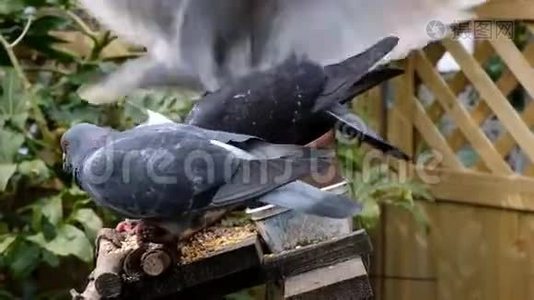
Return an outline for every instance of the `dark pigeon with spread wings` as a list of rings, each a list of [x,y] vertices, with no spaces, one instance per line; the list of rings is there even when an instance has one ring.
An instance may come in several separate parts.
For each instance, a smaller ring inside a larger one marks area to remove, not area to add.
[[[385,141],[375,133],[357,116],[353,114],[345,104],[367,89],[401,73],[398,69],[381,68],[370,70],[373,66],[393,49],[399,41],[394,36],[382,40],[369,49],[338,64],[323,67],[306,59],[300,59],[294,56],[275,68],[262,72],[255,72],[216,91],[208,94],[197,102],[186,119],[186,123],[208,129],[215,129],[261,137],[270,143],[296,144],[305,145],[315,140],[336,126],[351,138],[357,138],[382,151],[402,159],[408,159],[408,156],[394,146]]]

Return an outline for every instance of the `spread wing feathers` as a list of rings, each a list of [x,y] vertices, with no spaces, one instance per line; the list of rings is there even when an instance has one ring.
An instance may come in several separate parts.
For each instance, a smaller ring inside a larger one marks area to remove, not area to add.
[[[359,117],[353,114],[344,106],[340,105],[336,105],[336,106],[328,110],[327,113],[338,121],[340,125],[338,129],[344,136],[352,139],[356,138],[369,144],[375,148],[383,152],[403,160],[410,160],[409,156],[396,147],[384,140],[364,123]]]
[[[200,79],[205,89],[214,90],[230,78],[244,75],[256,68],[268,68],[280,63],[293,54],[304,56],[323,65],[337,63],[353,55],[364,51],[383,37],[396,35],[401,41],[387,59],[398,59],[404,57],[410,50],[424,46],[430,41],[443,38],[447,29],[446,25],[472,18],[471,9],[486,0],[293,0],[149,0],[82,0],[83,5],[94,15],[112,30],[131,41],[146,46],[152,59],[172,65],[172,69],[180,70]],[[95,103],[101,103],[103,99],[85,98]],[[116,79],[115,85],[123,84],[126,80]],[[178,77],[175,85],[184,85]],[[122,91],[120,87],[116,87],[114,91]],[[124,73],[120,76],[129,76],[132,74]],[[160,78],[164,83],[170,80]],[[131,89],[122,89],[125,93]]]
[[[236,204],[244,201],[251,200],[306,175],[310,174],[314,170],[321,173],[329,167],[329,160],[318,160],[302,158],[300,159],[280,159],[264,160],[242,161],[229,182],[228,180],[225,185],[221,186],[213,198],[210,206],[219,207],[224,207]],[[287,208],[292,208],[288,203]]]
[[[107,75],[95,84],[84,85],[79,89],[78,93],[82,98],[87,100],[98,99],[98,104],[111,103],[123,96],[129,91],[142,88],[150,88],[170,86],[174,86],[183,87],[200,91],[203,87],[201,82],[197,75],[185,65],[167,61],[161,62],[150,56],[147,56],[129,61],[118,68],[118,70]],[[114,1],[105,1],[109,3]]]
[[[157,0],[153,1],[137,0],[82,0],[81,3],[86,10],[98,19],[101,23],[132,44],[153,48],[159,43],[170,43],[177,35],[176,31],[178,27],[174,26],[185,7],[188,1],[184,0]]]
[[[346,196],[325,192],[317,189],[303,182],[297,181],[281,187],[261,197],[259,201],[270,204],[293,209],[300,212],[324,217],[335,218],[347,218],[358,214],[362,208],[360,204],[350,200]]]
[[[395,37],[387,37],[378,42],[368,49],[337,64],[333,64],[325,67],[325,72],[327,79],[320,96],[316,101],[314,107],[314,111],[320,111],[347,98],[347,92],[350,92],[352,88],[371,68],[397,45],[399,40]]]
[[[473,17],[470,9],[486,1],[483,0],[376,0],[372,1],[362,0],[298,0],[290,1],[278,0],[278,17],[273,23],[275,33],[271,40],[269,53],[274,53],[275,48],[282,57],[290,53],[306,53],[310,59],[326,64],[336,63],[356,53],[360,53],[381,38],[387,36],[397,36],[400,40],[399,44],[390,55],[389,59],[403,58],[411,50],[425,46],[429,41],[444,37],[439,33],[429,32],[429,24],[436,21],[445,25],[463,21]]]

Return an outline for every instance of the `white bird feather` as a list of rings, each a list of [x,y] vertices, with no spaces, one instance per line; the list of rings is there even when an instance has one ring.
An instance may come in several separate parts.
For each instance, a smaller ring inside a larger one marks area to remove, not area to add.
[[[128,41],[148,47],[148,55],[138,60],[127,63],[123,68],[102,81],[81,90],[81,97],[95,104],[115,101],[119,96],[140,87],[162,84],[180,86],[195,89],[215,90],[228,80],[245,75],[254,70],[269,68],[281,62],[292,54],[305,56],[324,65],[338,62],[363,51],[382,38],[393,35],[400,38],[399,44],[386,60],[393,60],[405,57],[411,50],[419,48],[434,40],[443,38],[448,33],[448,25],[473,18],[472,9],[486,0],[193,0],[81,0],[84,7],[110,29]]]

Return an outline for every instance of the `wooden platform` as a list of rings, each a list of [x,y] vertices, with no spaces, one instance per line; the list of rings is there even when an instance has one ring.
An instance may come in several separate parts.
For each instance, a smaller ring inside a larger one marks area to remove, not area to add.
[[[175,267],[161,276],[144,278],[138,281],[127,283],[123,286],[121,299],[220,299],[227,294],[266,283],[269,287],[266,299],[368,299],[373,297],[367,274],[365,259],[372,249],[367,233],[361,230],[342,237],[276,254],[264,254],[258,237],[251,238],[192,263]]]

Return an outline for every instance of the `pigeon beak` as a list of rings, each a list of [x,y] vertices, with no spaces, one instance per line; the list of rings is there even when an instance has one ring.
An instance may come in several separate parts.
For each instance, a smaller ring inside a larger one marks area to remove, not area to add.
[[[63,170],[65,171],[69,171],[70,169],[70,165],[69,165],[67,160],[67,156],[63,151],[62,156],[62,162]]]

